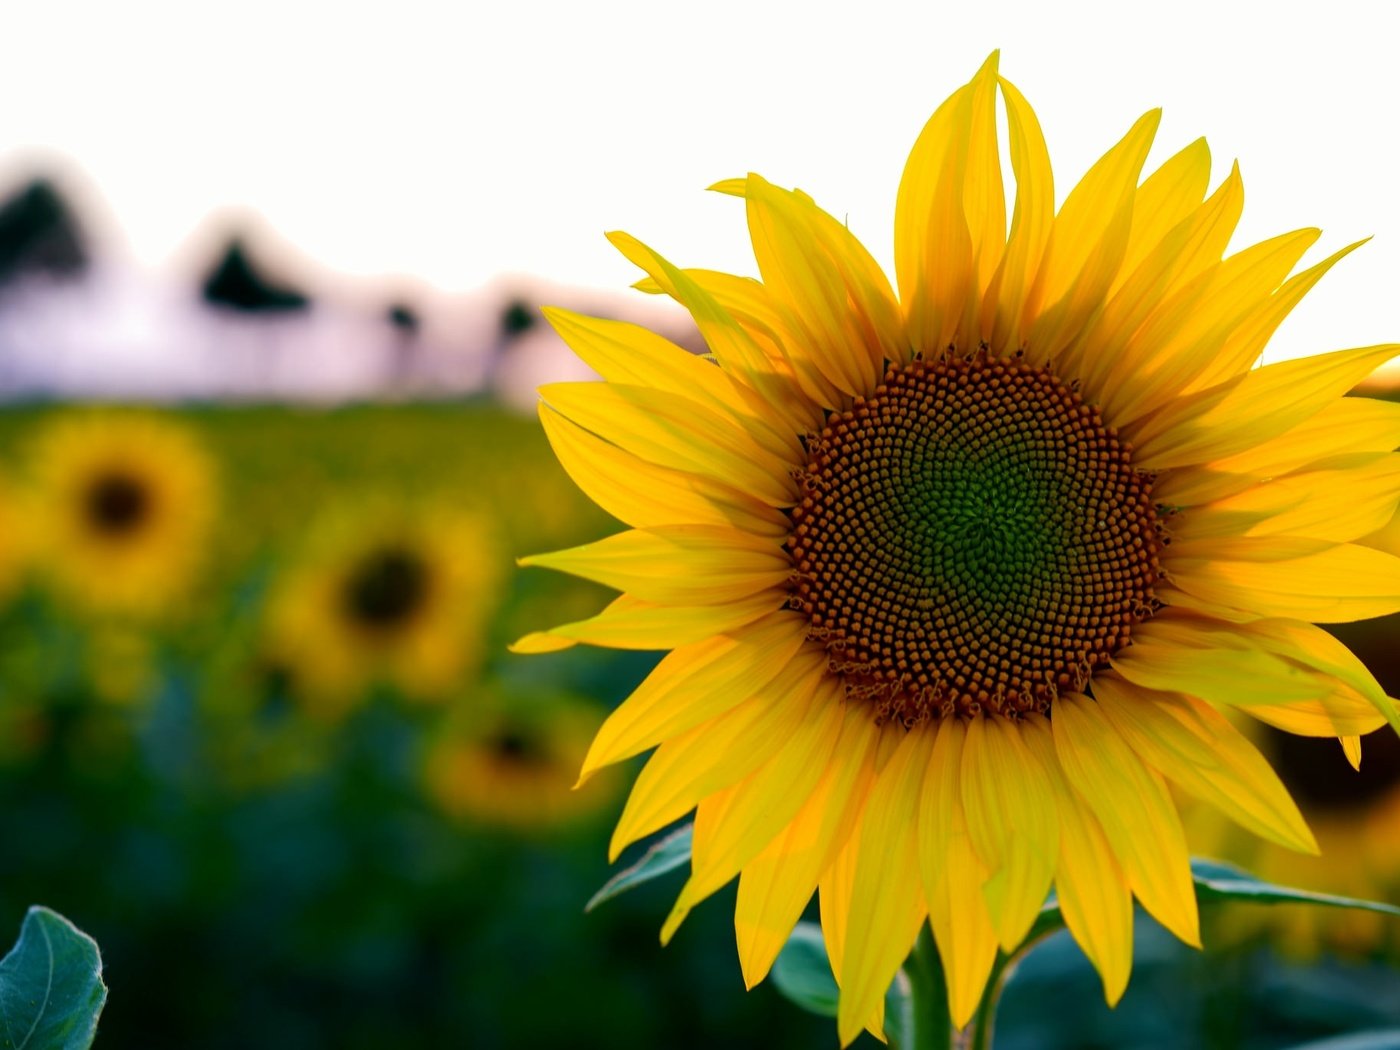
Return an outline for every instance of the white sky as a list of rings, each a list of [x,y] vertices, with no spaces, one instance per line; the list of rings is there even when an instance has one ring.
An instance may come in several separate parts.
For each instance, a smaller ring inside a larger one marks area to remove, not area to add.
[[[931,110],[997,46],[1004,71],[1036,105],[1050,144],[1060,193],[1148,107],[1165,106],[1155,161],[1204,133],[1213,144],[1217,181],[1239,157],[1248,197],[1236,247],[1297,226],[1320,225],[1325,234],[1309,260],[1371,233],[1377,238],[1329,275],[1280,334],[1269,357],[1400,338],[1400,84],[1384,2],[1232,3],[817,3],[711,2],[397,3],[117,3],[12,5],[5,17],[7,52],[0,72],[0,169],[25,156],[65,156],[100,193],[126,247],[142,262],[161,267],[187,254],[191,236],[217,208],[256,209],[285,242],[329,270],[359,275],[412,275],[448,291],[473,289],[500,272],[525,272],[579,284],[622,288],[636,276],[601,237],[605,229],[626,228],[680,263],[752,272],[740,204],[702,190],[713,181],[752,170],[810,192],[888,263],[894,192],[906,151]]]

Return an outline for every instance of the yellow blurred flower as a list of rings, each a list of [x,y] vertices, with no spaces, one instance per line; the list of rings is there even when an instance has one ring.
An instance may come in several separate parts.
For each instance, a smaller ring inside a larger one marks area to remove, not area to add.
[[[30,515],[25,512],[23,494],[4,473],[0,473],[0,607],[18,592],[27,565],[31,542]]]
[[[1256,367],[1273,330],[1348,248],[1293,274],[1319,231],[1301,230],[1225,255],[1244,203],[1238,169],[1210,190],[1210,151],[1197,139],[1143,177],[1161,112],[1147,112],[1089,170],[1060,204],[1037,116],[992,59],[932,115],[908,158],[894,208],[895,287],[845,225],[805,195],[750,174],[713,187],[741,200],[761,280],[673,265],[633,236],[609,238],[646,276],[638,286],[688,307],[710,351],[702,358],[639,326],[549,309],[550,323],[603,381],[542,387],[541,421],[562,464],[586,494],[631,528],[591,544],[523,559],[622,591],[598,616],[527,635],[516,650],[543,653],[579,644],[671,651],[599,730],[584,774],[655,748],[617,824],[612,854],[695,810],[691,876],[662,929],[667,939],[693,907],[737,876],[736,928],[745,983],[761,981],[815,892],[839,995],[839,1041],[882,1028],[885,993],[926,922],[942,955],[954,1023],[972,1017],[998,954],[1018,949],[1053,885],[1071,933],[1098,969],[1109,1003],[1124,993],[1132,962],[1133,899],[1184,941],[1198,946],[1198,915],[1184,833],[1166,782],[1207,800],[1256,833],[1300,851],[1317,848],[1299,812],[1265,759],[1221,712],[1236,708],[1292,732],[1350,739],[1400,716],[1359,660],[1317,626],[1400,610],[1400,558],[1354,543],[1390,518],[1400,493],[1400,407],[1342,395],[1400,347],[1367,347]],[[1008,209],[998,137],[998,99],[1005,101],[1015,199]]]
[[[332,720],[343,714],[371,685],[387,685],[409,700],[441,700],[456,689],[479,662],[484,646],[483,635],[504,569],[490,530],[481,519],[449,510],[371,502],[327,517],[312,533],[304,557],[275,584],[269,599],[265,650],[268,663],[289,678],[291,692],[316,716]]]
[[[36,567],[57,593],[82,611],[148,617],[166,614],[187,593],[205,559],[214,516],[216,495],[213,463],[192,432],[170,418],[150,413],[97,410],[65,414],[48,421],[33,438],[31,462]]]
[[[464,704],[444,724],[427,747],[423,770],[425,788],[443,811],[456,819],[518,830],[546,832],[576,823],[599,811],[615,798],[620,784],[616,776],[597,778],[574,791],[577,770],[601,715],[592,704],[564,696],[534,697],[531,704],[488,705],[484,711],[477,703]]]

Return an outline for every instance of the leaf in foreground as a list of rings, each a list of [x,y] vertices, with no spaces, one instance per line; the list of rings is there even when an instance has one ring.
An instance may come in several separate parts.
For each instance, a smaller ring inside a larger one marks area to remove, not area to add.
[[[690,860],[693,825],[686,824],[652,844],[638,861],[611,877],[588,902],[585,907],[585,913],[608,900],[685,864]]]
[[[85,1050],[92,1045],[98,1017],[108,994],[101,977],[101,961],[97,943],[58,913],[36,905],[26,914],[17,943],[0,963],[0,1050]]]

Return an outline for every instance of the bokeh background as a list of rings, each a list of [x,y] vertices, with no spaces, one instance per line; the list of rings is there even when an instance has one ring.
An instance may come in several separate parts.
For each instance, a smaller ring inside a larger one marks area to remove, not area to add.
[[[834,1046],[834,1025],[800,1013],[768,986],[744,993],[733,954],[729,891],[699,909],[664,953],[656,939],[675,880],[582,911],[608,873],[604,849],[629,771],[570,790],[592,730],[655,662],[651,654],[572,651],[525,659],[506,651],[512,638],[600,607],[603,590],[513,565],[517,555],[595,539],[613,526],[560,472],[532,415],[536,384],[585,375],[543,324],[542,303],[638,321],[698,350],[687,319],[639,292],[599,234],[626,227],[685,264],[752,272],[739,211],[699,189],[749,168],[810,191],[888,261],[894,189],[905,151],[930,111],[993,49],[1041,113],[1064,189],[1146,107],[1167,105],[1157,160],[1204,132],[1216,149],[1217,180],[1239,154],[1251,196],[1237,244],[1313,222],[1326,228],[1318,257],[1371,232],[1378,238],[1324,282],[1277,336],[1270,358],[1399,338],[1400,213],[1390,45],[1368,4],[1272,5],[1267,17],[1218,5],[998,4],[983,8],[719,4],[681,18],[642,4],[394,5],[248,4],[221,14],[199,5],[54,3],[8,13],[0,138],[0,932],[37,901],[65,913],[102,944],[111,992],[97,1045],[112,1048],[795,1047]],[[1129,996],[1110,1014],[1080,953],[1062,937],[1042,945],[1018,971],[1007,997],[998,1046],[1288,1046],[1333,1033],[1400,1024],[1400,924],[1333,911],[1239,909],[1209,914],[1205,955],[1182,950],[1143,919]],[[1190,816],[1197,847],[1287,883],[1392,901],[1400,899],[1400,750],[1370,739],[1359,778],[1331,748],[1261,737],[1298,793],[1327,852],[1321,861],[1273,854],[1202,813]],[[1394,622],[1340,631],[1400,693]],[[1400,526],[1371,541],[1400,547]],[[1385,374],[1370,389],[1397,397]]]

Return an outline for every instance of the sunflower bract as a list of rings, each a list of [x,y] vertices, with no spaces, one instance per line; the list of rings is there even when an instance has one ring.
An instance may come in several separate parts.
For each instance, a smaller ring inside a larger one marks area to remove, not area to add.
[[[760,982],[815,891],[840,996],[840,1040],[882,1027],[883,993],[927,921],[947,970],[954,1022],[970,1020],[998,951],[1018,946],[1053,886],[1073,935],[1100,971],[1110,1003],[1122,995],[1130,969],[1133,898],[1185,942],[1200,943],[1185,837],[1167,784],[1211,802],[1251,831],[1298,850],[1316,846],[1280,779],[1227,715],[1238,711],[1294,733],[1349,738],[1397,720],[1392,703],[1357,658],[1316,626],[1400,610],[1400,558],[1353,542],[1386,523],[1400,499],[1400,412],[1344,394],[1400,347],[1367,347],[1257,367],[1268,338],[1310,287],[1350,248],[1294,274],[1317,231],[1303,229],[1226,255],[1244,196],[1237,169],[1209,194],[1210,151],[1198,140],[1143,177],[1159,114],[1148,113],[1080,179],[1057,212],[1048,152],[1032,107],[998,72],[995,54],[931,119],[913,147],[896,200],[894,288],[850,232],[806,196],[750,175],[715,187],[742,199],[761,280],[676,267],[631,236],[610,238],[646,275],[642,289],[672,296],[691,312],[711,352],[708,361],[636,326],[550,310],[550,322],[604,382],[547,386],[540,413],[560,461],[580,487],[631,530],[576,549],[524,558],[625,592],[597,617],[528,635],[515,648],[533,653],[582,644],[671,651],[598,731],[583,774],[654,748],[621,818],[612,852],[695,810],[692,873],[662,936],[705,896],[737,876],[736,935],[746,983]],[[1015,193],[1009,219],[997,135],[997,95],[1005,101]]]

